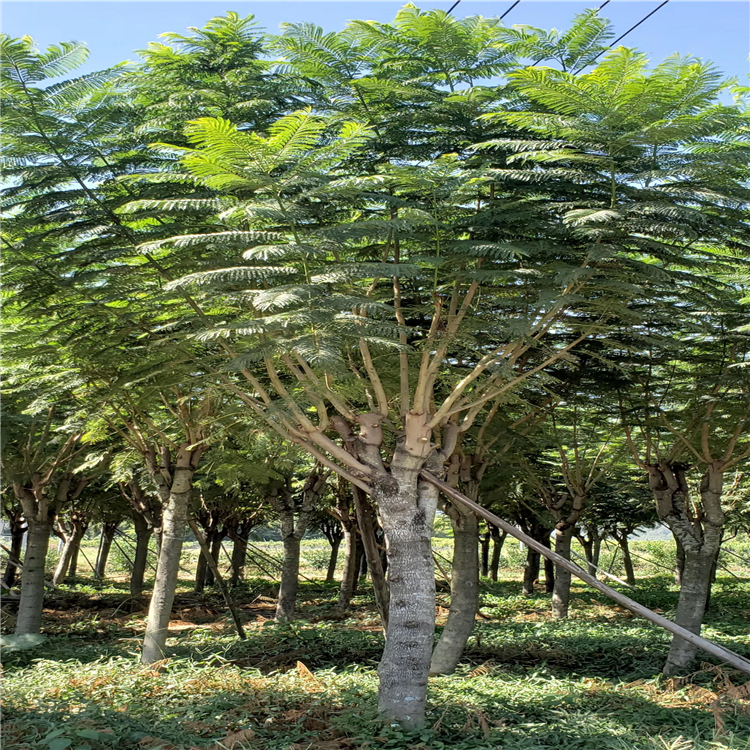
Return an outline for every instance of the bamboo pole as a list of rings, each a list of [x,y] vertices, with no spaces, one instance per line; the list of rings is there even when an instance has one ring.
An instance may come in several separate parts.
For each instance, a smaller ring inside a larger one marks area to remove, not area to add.
[[[589,574],[571,561],[554,552],[470,499],[427,471],[422,470],[421,475],[423,479],[442,491],[445,495],[471,509],[479,516],[507,532],[547,558],[551,559],[558,565],[566,569],[591,586],[634,613],[652,622],[658,626],[687,641],[706,652],[722,660],[745,673],[750,674],[750,661],[735,653],[696,634],[653,612],[644,606],[608,586]]]
[[[221,592],[234,621],[239,638],[245,641],[246,637],[238,612],[225,584],[216,561],[213,556],[202,532],[194,520],[190,519],[188,523],[197,540],[208,565],[214,574],[215,581]]]

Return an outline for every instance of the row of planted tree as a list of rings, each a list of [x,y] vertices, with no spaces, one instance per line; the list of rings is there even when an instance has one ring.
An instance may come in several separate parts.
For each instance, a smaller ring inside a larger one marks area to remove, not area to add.
[[[83,522],[75,513],[94,495],[126,495],[142,529],[159,529],[159,557],[142,659],[161,659],[186,530],[194,515],[215,544],[214,505],[227,506],[236,543],[255,521],[273,512],[285,539],[279,616],[293,615],[301,537],[329,487],[328,505],[350,540],[361,539],[388,637],[379,669],[381,712],[409,727],[423,723],[428,671],[448,671],[460,656],[476,611],[477,520],[441,498],[427,471],[524,526],[567,558],[579,532],[592,562],[604,528],[622,539],[649,518],[648,505],[673,532],[683,561],[677,621],[698,632],[728,517],[746,518],[750,368],[747,308],[749,136],[746,92],[702,60],[675,56],[653,67],[635,50],[608,47],[613,29],[594,11],[584,12],[567,32],[504,26],[497,18],[460,18],[407,5],[391,25],[359,20],[332,34],[310,24],[288,24],[274,37],[233,13],[140,52],[140,62],[71,78],[65,76],[86,59],[84,46],[70,42],[39,52],[31,39],[3,39],[2,65],[6,148],[4,469],[11,513],[29,525],[17,625],[20,633],[39,628],[48,540],[56,518],[72,549]],[[434,655],[435,581],[431,543],[435,511],[442,503],[455,528],[451,613]],[[571,575],[562,569],[554,575],[553,615],[567,615]],[[685,640],[674,639],[665,671],[686,669],[695,652]]]

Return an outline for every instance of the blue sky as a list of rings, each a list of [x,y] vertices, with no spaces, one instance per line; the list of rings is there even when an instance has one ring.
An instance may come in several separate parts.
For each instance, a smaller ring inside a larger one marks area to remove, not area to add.
[[[231,0],[165,1],[144,0],[114,1],[89,0],[84,2],[20,0],[5,0],[2,4],[2,30],[11,36],[32,35],[40,46],[67,40],[85,41],[92,51],[86,70],[100,69],[127,59],[137,59],[135,52],[166,31],[184,32],[187,26],[201,26],[212,17],[233,10],[244,15],[252,12],[266,29],[274,32],[282,21],[313,21],[330,30],[340,29],[353,17],[389,22],[404,3],[379,0],[337,2],[272,0],[264,2],[235,2]],[[747,82],[750,29],[750,3],[745,0],[672,0],[621,42],[645,51],[654,63],[673,53],[689,54],[712,60],[727,74]],[[505,24],[528,24],[545,28],[566,28],[575,13],[601,4],[602,0],[583,2],[571,0],[524,0],[505,17]],[[612,0],[602,13],[614,22],[616,33],[621,34],[659,4],[659,0]],[[512,0],[463,0],[453,13],[460,16],[480,14],[486,16],[500,15],[511,6]],[[420,8],[448,8],[453,2],[416,2]]]

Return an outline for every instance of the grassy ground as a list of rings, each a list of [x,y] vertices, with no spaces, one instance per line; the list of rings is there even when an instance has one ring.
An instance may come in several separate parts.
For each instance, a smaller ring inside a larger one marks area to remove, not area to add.
[[[368,591],[356,597],[351,618],[328,620],[337,585],[303,581],[300,593],[300,619],[283,627],[272,622],[274,585],[267,579],[253,578],[234,591],[247,625],[247,641],[238,640],[215,592],[200,597],[190,592],[187,577],[178,595],[166,661],[145,668],[136,662],[147,600],[128,597],[126,580],[97,586],[87,579],[74,591],[64,589],[48,598],[44,627],[49,638],[35,649],[4,653],[4,747],[46,750],[102,750],[109,748],[212,748],[231,747],[235,741],[259,750],[346,750],[350,748],[411,748],[415,750],[551,749],[570,750],[630,749],[659,750],[747,749],[750,745],[750,688],[744,675],[700,660],[690,678],[666,682],[657,677],[669,643],[668,635],[575,583],[571,619],[561,623],[548,620],[548,596],[521,597],[516,549],[507,549],[500,582],[483,584],[481,616],[457,674],[431,679],[428,728],[411,736],[378,722],[376,714],[376,667],[383,641]],[[706,636],[750,657],[750,577],[746,568],[719,575],[705,629]],[[634,598],[670,617],[678,595],[667,573],[649,574],[645,562]],[[305,542],[305,575],[318,578],[325,559],[325,542]],[[444,622],[448,596],[439,592],[438,622]],[[644,548],[644,556],[656,560],[659,555]]]

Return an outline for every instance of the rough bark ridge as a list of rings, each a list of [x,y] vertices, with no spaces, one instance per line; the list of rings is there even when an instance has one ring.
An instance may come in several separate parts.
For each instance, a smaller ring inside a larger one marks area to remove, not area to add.
[[[285,621],[294,618],[299,579],[300,544],[314,513],[315,508],[324,490],[330,471],[323,472],[317,464],[309,473],[299,499],[294,498],[289,482],[284,486],[274,486],[268,496],[280,518],[283,547],[283,558],[276,616],[276,620]]]
[[[686,466],[679,464],[658,464],[648,466],[649,483],[655,498],[659,517],[670,529],[684,551],[685,561],[681,579],[680,593],[675,619],[675,623],[696,634],[700,633],[711,584],[712,567],[717,553],[720,548],[725,517],[721,505],[724,465],[722,461],[712,461],[708,465],[701,481],[700,490],[701,501],[695,514],[688,500],[688,488],[685,476]],[[665,675],[673,675],[687,669],[695,656],[697,650],[695,646],[675,636],[663,671]]]
[[[147,464],[156,484],[163,506],[162,539],[154,587],[148,612],[147,625],[140,662],[147,664],[163,659],[183,544],[188,521],[188,508],[192,490],[192,481],[203,450],[184,443],[178,447],[173,463],[170,449],[162,449],[159,461],[154,449],[146,455]]]

